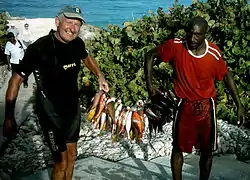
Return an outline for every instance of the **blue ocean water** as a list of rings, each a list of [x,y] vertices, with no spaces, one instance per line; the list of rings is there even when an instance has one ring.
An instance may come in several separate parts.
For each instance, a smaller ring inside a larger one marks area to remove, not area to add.
[[[32,18],[48,18],[55,17],[56,13],[65,5],[75,5],[79,6],[82,10],[87,21],[87,23],[91,24],[95,26],[104,27],[108,24],[122,25],[123,22],[128,21],[139,18],[148,13],[149,10],[155,12],[159,6],[166,10],[174,4],[174,0],[69,0],[7,0],[0,0],[0,12],[4,11],[8,11],[12,17],[13,16]],[[191,4],[192,0],[179,0],[179,4],[187,5]]]

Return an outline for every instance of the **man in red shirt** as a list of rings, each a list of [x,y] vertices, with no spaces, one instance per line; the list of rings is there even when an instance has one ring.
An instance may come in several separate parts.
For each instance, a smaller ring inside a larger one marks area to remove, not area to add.
[[[187,22],[186,33],[186,38],[182,39],[171,39],[149,52],[145,58],[145,71],[147,88],[152,102],[159,92],[152,84],[152,74],[153,58],[158,58],[165,62],[170,62],[174,70],[174,92],[179,101],[177,109],[175,113],[175,118],[173,124],[173,146],[171,160],[172,175],[174,180],[178,180],[182,179],[183,152],[192,152],[193,145],[194,147],[200,150],[200,179],[207,180],[211,171],[212,161],[212,152],[217,149],[217,124],[215,114],[215,98],[216,96],[215,81],[223,80],[226,86],[230,91],[233,99],[237,106],[238,116],[239,123],[244,123],[244,109],[239,97],[236,86],[223,58],[220,50],[216,45],[205,39],[205,35],[208,29],[208,25],[205,19],[201,17],[196,17]]]

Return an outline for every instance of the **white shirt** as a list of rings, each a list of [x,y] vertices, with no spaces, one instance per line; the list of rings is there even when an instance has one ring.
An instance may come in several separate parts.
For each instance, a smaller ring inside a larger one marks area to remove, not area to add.
[[[3,52],[7,55],[10,55],[10,63],[15,64],[19,64],[19,61],[23,59],[24,55],[24,51],[26,48],[24,44],[22,42],[22,47],[18,41],[17,39],[15,44],[12,44],[12,43],[8,41],[6,44],[5,48],[5,52]]]
[[[32,41],[32,36],[33,38],[32,31],[31,33],[30,29],[23,29],[23,30],[20,36],[22,36],[19,38],[26,42]]]

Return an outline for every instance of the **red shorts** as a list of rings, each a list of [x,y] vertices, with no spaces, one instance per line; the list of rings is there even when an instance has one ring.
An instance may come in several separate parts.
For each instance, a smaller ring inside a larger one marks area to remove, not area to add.
[[[175,114],[175,118],[173,126],[173,147],[177,150],[184,152],[192,152],[193,145],[196,149],[200,149],[201,152],[211,152],[217,149],[217,124],[215,114],[215,103],[213,99],[207,99],[199,101],[188,101],[181,99],[178,104],[178,108]]]

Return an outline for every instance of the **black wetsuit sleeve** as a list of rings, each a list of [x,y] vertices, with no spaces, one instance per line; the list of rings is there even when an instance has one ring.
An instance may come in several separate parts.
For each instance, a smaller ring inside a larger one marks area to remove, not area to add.
[[[27,79],[28,77],[32,72],[38,65],[40,55],[39,54],[39,50],[36,45],[37,44],[31,44],[27,49],[19,67],[17,73],[24,78]]]
[[[79,50],[80,58],[80,59],[84,60],[83,59],[87,58],[88,54],[87,50],[86,49],[85,44],[83,40],[79,38],[78,42],[79,46],[77,49]]]

